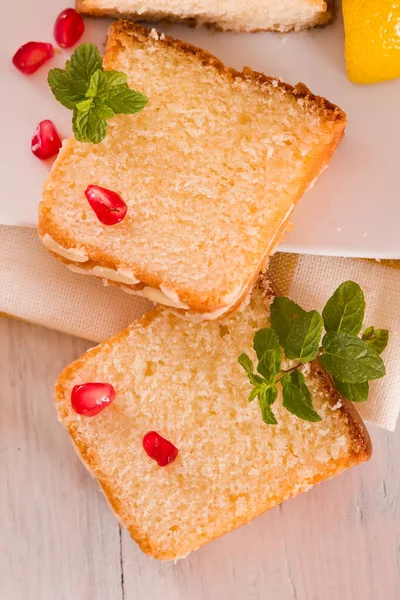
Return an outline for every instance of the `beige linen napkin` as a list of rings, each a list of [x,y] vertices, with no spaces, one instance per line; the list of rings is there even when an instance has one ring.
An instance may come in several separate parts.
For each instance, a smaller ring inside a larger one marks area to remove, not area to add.
[[[72,273],[44,250],[33,229],[0,226],[0,311],[34,323],[66,332],[98,342],[117,332],[152,306],[148,301],[125,293],[113,287],[105,287],[97,280]],[[367,305],[365,324],[389,329],[391,336],[389,345],[384,355],[387,371],[386,378],[372,384],[370,401],[357,406],[365,419],[389,430],[394,430],[400,406],[400,261],[389,261],[381,262],[277,253],[271,260],[270,277],[278,290],[308,309],[315,308],[321,310],[329,296],[340,283],[348,279],[353,279],[361,285],[366,295]]]
[[[0,312],[97,342],[106,339],[140,316],[153,305],[145,299],[130,295],[112,286],[104,287],[100,281],[93,278],[72,273],[56,259],[49,255],[42,245],[35,229],[0,226]]]

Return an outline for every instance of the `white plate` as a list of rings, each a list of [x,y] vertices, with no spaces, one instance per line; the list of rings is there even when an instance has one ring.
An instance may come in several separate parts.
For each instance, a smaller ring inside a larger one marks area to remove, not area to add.
[[[348,114],[349,123],[345,139],[327,171],[300,203],[293,217],[294,229],[286,238],[280,249],[304,253],[383,258],[400,258],[400,194],[399,190],[400,80],[369,86],[355,86],[347,80],[345,72],[342,24],[339,18],[333,26],[295,34],[282,35],[266,33],[254,34],[213,33],[206,29],[193,29],[183,26],[163,27],[166,32],[208,49],[228,64],[240,69],[245,65],[292,83],[303,81],[316,93],[323,95],[343,108]],[[0,37],[1,77],[0,109],[2,137],[0,219],[2,224],[35,226],[41,186],[49,168],[30,153],[30,140],[36,125],[42,119],[53,119],[64,136],[69,135],[71,114],[54,100],[46,82],[48,67],[44,66],[33,76],[25,77],[11,65],[11,58],[18,46],[30,40],[52,41],[52,30],[56,15],[70,3],[65,0],[21,0],[4,3],[2,33]],[[84,40],[102,44],[106,37],[107,21],[87,19]],[[63,66],[68,54],[63,52],[48,65]]]

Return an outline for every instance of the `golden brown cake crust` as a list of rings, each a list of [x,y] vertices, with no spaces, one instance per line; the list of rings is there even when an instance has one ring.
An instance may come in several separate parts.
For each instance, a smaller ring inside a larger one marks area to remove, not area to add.
[[[342,415],[350,445],[350,450],[345,459],[331,459],[331,465],[328,473],[316,474],[309,482],[312,486],[337,475],[343,471],[369,459],[372,452],[372,446],[369,434],[360,416],[352,403],[342,397],[334,387],[328,374],[324,370],[316,359],[311,364],[310,374],[318,378],[324,387],[326,401]],[[152,540],[145,536],[138,526],[133,526],[131,517],[121,501],[117,497],[113,488],[107,478],[102,475],[101,468],[93,454],[77,433],[76,425],[64,421],[67,415],[62,412],[58,406],[59,417],[70,434],[75,448],[79,456],[88,470],[98,481],[111,509],[120,523],[129,530],[131,536],[143,552],[159,560],[172,560],[183,557],[186,551],[174,548],[166,549],[157,547]],[[128,336],[133,327],[146,327],[154,320],[163,309],[159,308],[147,313],[133,325],[91,350],[65,369],[58,378],[55,388],[56,405],[64,395],[64,391],[74,373],[80,369],[85,363],[87,353],[94,357],[106,346],[111,347]],[[252,514],[251,520],[282,502],[276,498],[267,505],[260,504],[257,514]],[[231,524],[230,531],[250,521],[247,514],[240,518],[236,518]],[[212,538],[198,539],[198,548],[227,532],[223,530]],[[291,492],[287,497],[293,497],[297,492]]]
[[[348,419],[349,427],[352,443],[352,447],[356,460],[353,464],[358,464],[360,457],[362,461],[368,461],[372,454],[372,443],[368,432],[365,425],[355,407],[353,403],[342,397],[336,389],[328,372],[324,370],[318,359],[311,362],[311,372],[320,378],[324,385],[329,396],[329,401],[334,407],[339,401],[341,405],[338,410]]]
[[[183,23],[193,27],[197,27],[201,25],[205,25],[219,31],[233,31],[237,33],[245,32],[250,33],[270,32],[287,33],[295,30],[298,31],[314,27],[327,25],[331,22],[333,15],[331,8],[332,1],[328,0],[327,3],[328,8],[326,12],[318,15],[314,20],[300,27],[295,26],[282,28],[277,25],[276,27],[268,28],[249,29],[245,28],[225,29],[211,20],[204,22],[195,17],[190,18],[173,15],[164,15],[160,18],[156,13],[150,11],[140,14],[134,12],[130,15],[110,9],[104,9],[88,8],[85,0],[76,0],[76,10],[82,14],[95,17],[109,17],[119,19],[131,19],[138,22],[152,21],[159,22]]]
[[[269,256],[280,241],[290,223],[290,216],[300,198],[329,162],[344,134],[346,123],[346,115],[341,109],[324,98],[313,94],[303,83],[292,86],[246,67],[240,72],[226,66],[216,57],[202,49],[166,35],[162,43],[183,53],[192,55],[203,65],[211,66],[232,81],[239,78],[252,82],[257,89],[268,87],[278,87],[316,107],[323,121],[331,125],[332,132],[328,144],[314,156],[310,156],[310,165],[297,195],[293,200],[291,209],[279,225],[251,278],[235,303],[221,318],[234,312],[252,288],[259,274],[263,270]],[[121,39],[127,36],[132,37],[144,42],[151,36],[151,30],[128,21],[124,20],[113,23],[110,28],[104,65],[112,64],[121,48]],[[180,299],[191,307],[190,313],[211,313],[222,308],[220,298],[229,294],[229,290],[219,290],[219,297],[210,295],[206,297],[193,290],[185,295],[176,289]],[[39,209],[39,235],[42,239],[47,232],[58,244],[67,249],[76,247],[77,243],[71,234],[67,235],[56,226],[48,216],[49,209],[43,201]],[[97,265],[114,269],[118,269],[121,265],[117,264],[99,250],[93,249],[91,253],[91,260],[79,266],[90,269]],[[135,276],[143,284],[159,289],[163,282],[152,272],[135,270]],[[61,262],[73,264],[73,261],[63,258]],[[113,285],[121,287],[121,283],[109,282]],[[138,286],[124,286],[136,290]],[[69,152],[68,146],[63,152]]]

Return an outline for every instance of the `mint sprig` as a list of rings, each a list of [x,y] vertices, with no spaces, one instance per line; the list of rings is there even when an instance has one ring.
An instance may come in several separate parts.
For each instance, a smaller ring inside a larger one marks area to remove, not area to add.
[[[147,97],[140,93],[129,88],[126,74],[118,71],[104,71],[102,64],[102,59],[98,49],[94,44],[85,43],[79,46],[66,64],[64,70],[57,68],[50,70],[48,77],[48,82],[53,93],[57,100],[67,108],[73,111],[72,124],[74,134],[78,140],[84,142],[99,143],[105,138],[107,131],[107,120],[117,114],[133,114],[143,109],[148,103]]]
[[[322,419],[313,406],[311,393],[308,388],[302,370],[304,364],[318,357],[324,368],[331,374],[333,384],[342,396],[354,402],[365,402],[369,397],[369,381],[383,377],[385,373],[385,367],[380,355],[386,347],[389,337],[388,330],[369,327],[358,337],[362,328],[365,310],[365,302],[364,295],[359,285],[351,281],[342,283],[328,301],[321,315],[316,311],[307,312],[289,298],[276,296],[271,306],[271,327],[261,329],[255,334],[253,346],[258,362],[255,374],[253,362],[248,355],[243,353],[239,358],[239,362],[246,372],[253,387],[250,393],[249,403],[258,397],[263,421],[269,424],[277,424],[272,408],[278,394],[278,386],[282,388],[282,405],[291,413],[304,420],[316,422]],[[281,368],[283,356],[298,363],[286,371]],[[324,326],[326,332],[321,340]]]

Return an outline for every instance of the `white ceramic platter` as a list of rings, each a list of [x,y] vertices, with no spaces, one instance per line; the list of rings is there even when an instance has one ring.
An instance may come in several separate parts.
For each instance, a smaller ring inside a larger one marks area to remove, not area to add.
[[[349,121],[346,137],[328,169],[314,187],[300,202],[293,217],[294,228],[279,249],[304,253],[383,258],[400,258],[400,193],[399,189],[400,155],[400,80],[369,86],[357,86],[348,81],[345,74],[343,28],[339,17],[333,26],[295,34],[280,35],[268,33],[252,34],[214,33],[204,28],[192,29],[185,26],[160,26],[166,33],[187,40],[212,52],[226,63],[239,69],[246,65],[294,84],[299,81],[305,82],[312,91],[326,97],[347,111]],[[37,123],[43,119],[52,119],[64,136],[70,135],[70,112],[54,100],[46,82],[48,66],[63,66],[68,55],[64,51],[31,77],[22,76],[11,64],[11,56],[20,45],[30,40],[52,41],[53,22],[60,11],[73,3],[66,0],[21,0],[5,3],[2,10],[3,24],[0,40],[0,67],[1,169],[0,224],[35,226],[42,184],[50,165],[42,163],[30,153],[30,140]],[[106,38],[108,21],[87,19],[84,41],[93,41],[101,47]]]

